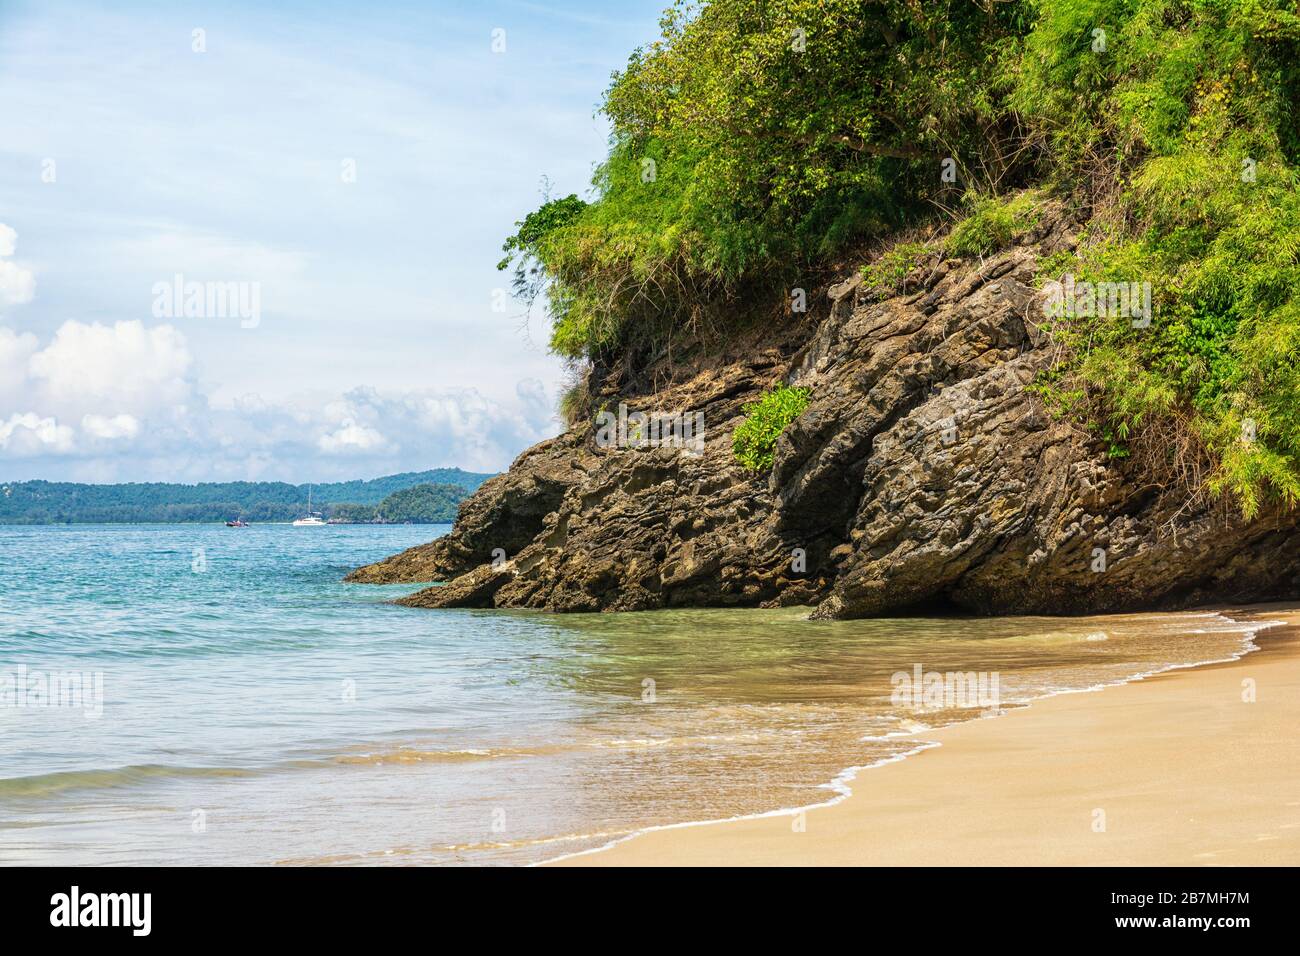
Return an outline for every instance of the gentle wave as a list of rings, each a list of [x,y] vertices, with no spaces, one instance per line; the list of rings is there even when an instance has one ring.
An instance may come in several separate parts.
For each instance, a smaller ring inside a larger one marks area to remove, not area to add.
[[[543,758],[595,750],[638,750],[718,741],[718,736],[705,737],[621,740],[595,740],[552,745],[449,749],[419,749],[406,746],[355,753],[329,753],[274,762],[261,767],[201,767],[181,765],[146,764],[109,768],[80,769],[0,779],[0,798],[41,796],[78,790],[114,789],[173,779],[214,778],[241,778],[297,771],[318,771],[339,766],[376,767],[415,764],[453,764],[521,758]]]
[[[192,778],[236,778],[254,776],[258,771],[236,768],[175,766],[154,764],[144,764],[105,769],[73,770],[18,777],[0,778],[0,797],[24,797],[45,796],[83,789],[110,789],[135,787],[149,781]]]

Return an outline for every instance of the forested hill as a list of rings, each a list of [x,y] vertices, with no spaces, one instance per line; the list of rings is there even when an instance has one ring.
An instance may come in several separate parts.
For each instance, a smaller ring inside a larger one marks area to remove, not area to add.
[[[249,521],[287,521],[301,515],[307,508],[308,486],[276,482],[235,482],[187,484],[155,483],[99,484],[60,483],[36,480],[0,484],[0,524],[96,523],[105,522],[207,522],[241,517]],[[451,507],[492,475],[445,468],[370,479],[312,485],[312,507],[330,516],[338,508],[342,517],[362,514],[368,510],[357,506],[375,506],[391,495],[423,484],[442,487],[442,499]]]
[[[456,519],[460,503],[469,493],[458,485],[427,483],[394,492],[376,504],[339,504],[331,508],[330,518],[335,521],[353,523],[404,523],[413,524],[450,523]]]

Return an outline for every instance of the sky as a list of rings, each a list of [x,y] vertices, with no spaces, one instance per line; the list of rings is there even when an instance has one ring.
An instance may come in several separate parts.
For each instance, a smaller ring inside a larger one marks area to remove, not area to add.
[[[0,480],[136,481],[279,480],[299,482],[357,478],[443,466],[503,470],[520,450],[560,430],[554,411],[565,369],[546,349],[549,330],[544,314],[525,315],[495,266],[515,222],[550,195],[588,194],[593,167],[607,151],[608,123],[597,111],[601,94],[634,48],[653,39],[664,0],[311,3],[0,2]]]

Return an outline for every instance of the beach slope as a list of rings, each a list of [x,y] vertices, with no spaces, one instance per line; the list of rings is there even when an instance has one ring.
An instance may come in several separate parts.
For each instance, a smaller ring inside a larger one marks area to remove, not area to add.
[[[1235,662],[1170,672],[1131,684],[1046,699],[994,719],[980,719],[917,735],[942,744],[905,760],[860,772],[846,801],[796,814],[651,831],[603,850],[558,861],[564,865],[1300,865],[1300,611],[1269,609],[1262,616],[1289,622],[1258,637],[1261,649]]]

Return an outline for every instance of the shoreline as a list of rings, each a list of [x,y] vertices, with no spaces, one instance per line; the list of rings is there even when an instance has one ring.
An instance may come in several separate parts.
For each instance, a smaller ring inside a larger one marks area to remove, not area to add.
[[[1291,784],[1290,768],[1300,765],[1300,742],[1291,739],[1300,721],[1300,605],[1270,604],[1201,609],[1247,624],[1259,624],[1239,656],[1191,665],[1175,665],[1112,684],[1050,694],[986,719],[977,718],[912,734],[918,747],[881,762],[846,768],[824,787],[833,793],[826,801],[723,820],[694,821],[646,828],[598,847],[546,860],[543,866],[774,865],[1241,865],[1300,863],[1300,796]],[[1247,677],[1258,694],[1253,704],[1244,701]],[[1179,781],[1162,789],[1160,780]]]

